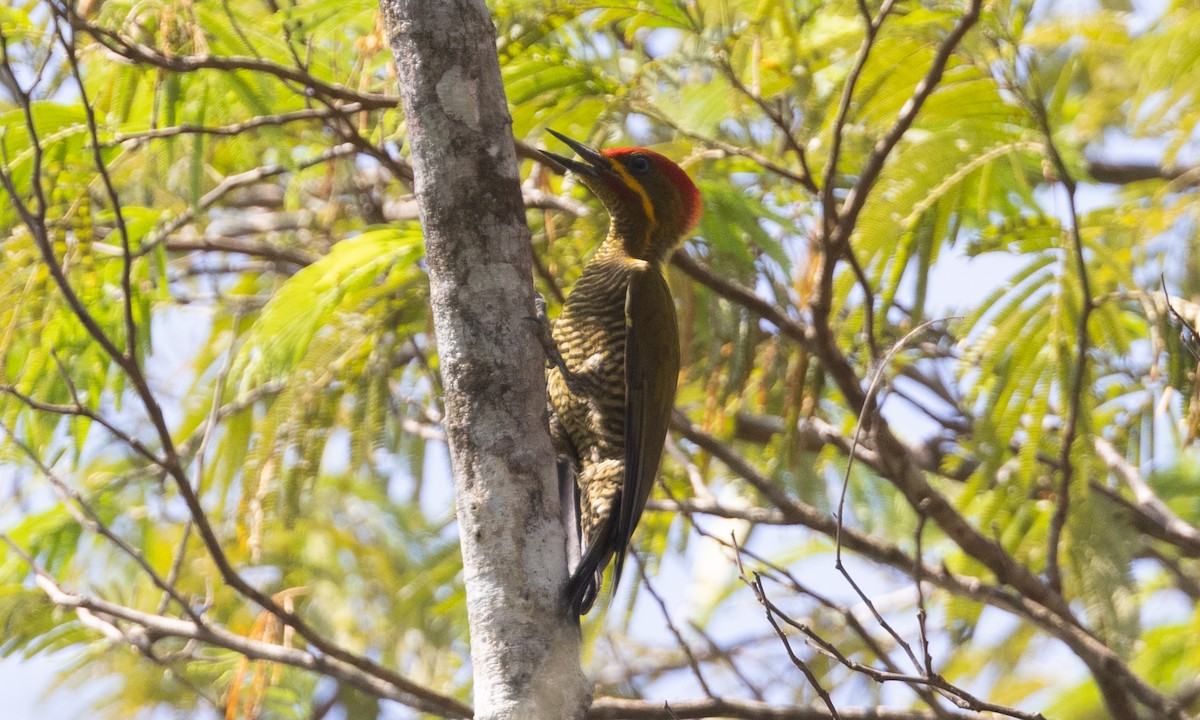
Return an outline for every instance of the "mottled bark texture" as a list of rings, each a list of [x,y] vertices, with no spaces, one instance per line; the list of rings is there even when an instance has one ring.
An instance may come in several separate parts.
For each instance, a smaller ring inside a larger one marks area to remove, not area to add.
[[[563,600],[566,565],[553,453],[547,431],[544,356],[527,318],[534,314],[529,235],[525,220],[511,127],[495,49],[495,31],[483,0],[380,0],[398,71],[421,221],[425,232],[432,307],[445,395],[445,427],[451,453],[464,566],[474,676],[476,719],[582,719],[592,691],[578,661],[579,631]]]

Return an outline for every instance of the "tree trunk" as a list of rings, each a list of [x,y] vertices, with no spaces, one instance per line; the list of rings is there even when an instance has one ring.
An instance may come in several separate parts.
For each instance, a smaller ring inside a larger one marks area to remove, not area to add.
[[[474,679],[476,719],[581,719],[590,703],[591,688],[579,665],[579,629],[564,603],[566,564],[553,452],[547,431],[544,356],[527,319],[534,315],[529,234],[525,221],[511,126],[495,49],[495,31],[483,0],[380,0],[398,71],[421,221],[425,235],[433,314],[445,395],[445,428],[451,452],[464,568]]]

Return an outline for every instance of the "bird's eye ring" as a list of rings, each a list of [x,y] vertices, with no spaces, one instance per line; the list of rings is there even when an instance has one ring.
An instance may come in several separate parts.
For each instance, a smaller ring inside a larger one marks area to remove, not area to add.
[[[630,161],[629,166],[633,171],[641,173],[646,172],[650,169],[651,165],[649,158],[644,155],[633,155]]]

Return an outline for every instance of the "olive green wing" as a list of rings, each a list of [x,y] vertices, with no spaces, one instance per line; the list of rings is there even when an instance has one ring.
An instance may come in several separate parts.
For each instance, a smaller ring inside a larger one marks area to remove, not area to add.
[[[626,304],[625,373],[625,475],[612,542],[614,554],[613,591],[619,581],[628,545],[655,482],[673,408],[680,364],[679,338],[674,303],[662,269],[653,263],[631,274]]]

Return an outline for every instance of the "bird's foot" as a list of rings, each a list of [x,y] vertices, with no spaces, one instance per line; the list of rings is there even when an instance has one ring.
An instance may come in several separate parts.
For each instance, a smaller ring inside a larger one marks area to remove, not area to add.
[[[552,335],[551,328],[546,311],[546,302],[541,293],[535,292],[535,316],[524,318],[535,325],[535,335],[546,356],[546,367],[558,369],[569,391],[574,395],[581,396],[585,394],[585,383],[581,377],[569,369]]]

